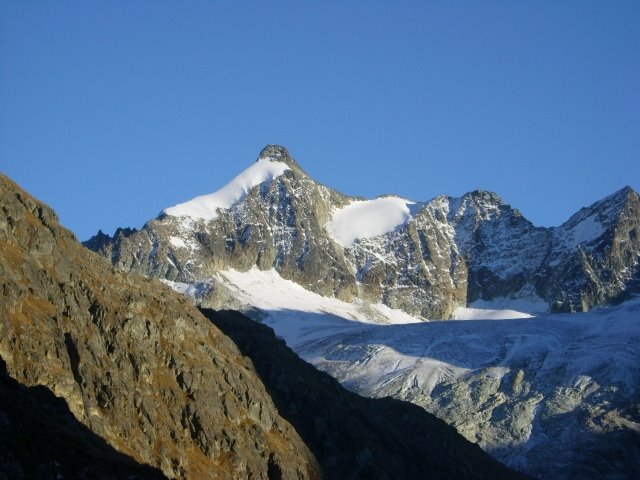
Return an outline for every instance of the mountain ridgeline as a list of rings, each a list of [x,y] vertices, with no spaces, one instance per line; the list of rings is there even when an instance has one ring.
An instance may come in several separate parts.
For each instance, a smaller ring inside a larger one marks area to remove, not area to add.
[[[245,271],[256,265],[261,270],[275,269],[283,277],[321,295],[348,301],[358,299],[370,303],[379,303],[425,318],[450,318],[456,308],[480,300],[504,298],[526,298],[544,302],[551,312],[587,311],[597,305],[619,302],[640,289],[640,196],[628,186],[578,212],[558,228],[535,227],[519,211],[506,204],[495,193],[475,191],[458,198],[440,196],[422,204],[385,196],[371,201],[349,197],[311,179],[282,146],[268,145],[260,154],[258,162],[217,193],[167,209],[140,230],[118,229],[113,238],[100,232],[84,244],[108,258],[119,269],[189,285],[200,305],[215,308],[234,306],[232,297],[215,278],[217,271],[231,269]],[[383,229],[375,230],[362,223],[378,224],[382,216]]]
[[[61,227],[54,212],[0,174],[0,291],[0,478],[23,479],[77,478],[126,479],[156,478],[297,480],[326,478],[379,479],[425,478],[452,479],[528,478],[505,467],[434,416],[413,405],[399,401],[366,400],[344,390],[336,381],[305,364],[278,342],[270,331],[242,317],[235,318],[242,333],[271,346],[268,354],[254,346],[253,363],[243,342],[242,351],[189,301],[158,281],[116,270],[109,262],[80,245],[70,231]],[[393,462],[383,463],[371,454],[385,438],[402,438],[410,448],[389,447]],[[364,405],[377,416],[372,418],[352,406]],[[318,407],[317,411],[295,412],[306,406]],[[420,427],[415,432],[405,427],[413,422]]]

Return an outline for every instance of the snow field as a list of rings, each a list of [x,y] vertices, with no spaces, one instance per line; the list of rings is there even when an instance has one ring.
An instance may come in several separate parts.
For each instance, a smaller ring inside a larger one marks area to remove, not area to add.
[[[336,242],[346,248],[351,247],[356,240],[360,239],[369,238],[388,233],[409,222],[412,217],[412,210],[411,205],[417,205],[413,202],[399,197],[381,197],[373,200],[355,201],[344,207],[335,211],[331,219],[326,226],[326,230]]]
[[[265,182],[271,181],[290,169],[284,162],[272,161],[268,156],[257,161],[221,189],[211,194],[196,197],[191,200],[166,209],[162,212],[168,215],[179,217],[184,216],[208,220],[216,219],[218,209],[227,209],[243,199],[252,188]]]

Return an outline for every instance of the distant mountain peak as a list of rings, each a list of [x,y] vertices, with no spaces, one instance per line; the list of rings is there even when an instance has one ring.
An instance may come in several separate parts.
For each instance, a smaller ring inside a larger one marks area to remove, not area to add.
[[[629,186],[625,186],[619,190],[587,207],[584,207],[569,218],[560,228],[571,228],[585,221],[585,219],[592,217],[607,228],[617,223],[620,215],[625,208],[634,198],[638,199],[638,194]]]
[[[294,170],[302,172],[303,170],[294,158],[290,154],[287,148],[283,146],[275,144],[268,144],[261,150],[256,162],[260,162],[262,160],[268,160],[272,162],[280,162],[285,164]]]
[[[632,196],[637,194],[633,188],[627,185],[601,200],[597,202],[595,202],[592,206],[605,203],[620,203],[625,202]]]
[[[280,145],[274,144],[267,144],[261,151],[257,160],[257,161],[268,158],[275,161],[286,161],[287,158],[291,158],[287,148]]]
[[[477,189],[472,191],[465,194],[464,197],[470,197],[475,199],[478,198],[485,199],[497,204],[501,204],[503,201],[499,194],[487,190]]]
[[[213,193],[196,197],[188,201],[163,210],[159,216],[168,215],[178,217],[189,217],[210,220],[217,218],[219,209],[225,210],[244,199],[251,189],[266,182],[270,182],[297,164],[291,159],[286,148],[275,145],[269,145],[261,151],[259,159],[222,188]]]
[[[615,193],[618,193],[628,195],[631,193],[637,193],[631,186],[627,185],[625,186],[617,192]]]

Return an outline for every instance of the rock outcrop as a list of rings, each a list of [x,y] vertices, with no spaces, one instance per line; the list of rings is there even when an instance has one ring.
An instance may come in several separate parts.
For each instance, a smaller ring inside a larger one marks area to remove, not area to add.
[[[115,480],[125,478],[133,480],[153,479],[157,480],[166,478],[159,470],[139,464],[129,457],[118,452],[83,425],[72,415],[63,399],[56,397],[45,386],[25,387],[8,375],[4,361],[0,358],[0,479],[6,480],[71,478],[81,480]]]
[[[640,196],[628,187],[579,212],[559,228],[536,227],[494,193],[475,191],[458,198],[441,196],[424,203],[407,202],[407,220],[380,234],[363,236],[344,246],[334,237],[329,226],[336,213],[363,200],[339,193],[311,179],[283,147],[268,145],[257,160],[283,164],[279,174],[247,186],[245,192],[227,204],[215,208],[204,217],[185,213],[184,209],[167,209],[140,230],[117,230],[113,238],[101,233],[84,244],[108,258],[119,269],[193,286],[199,304],[213,308],[230,307],[228,294],[213,279],[219,270],[275,269],[283,276],[318,294],[349,301],[357,298],[365,302],[380,303],[426,318],[450,318],[456,308],[480,300],[525,296],[546,303],[551,311],[587,311],[595,306],[618,301],[640,290]]]

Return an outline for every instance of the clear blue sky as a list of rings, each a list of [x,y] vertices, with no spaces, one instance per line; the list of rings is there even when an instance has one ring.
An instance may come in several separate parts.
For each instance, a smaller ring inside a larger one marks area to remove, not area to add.
[[[537,225],[559,225],[575,211],[627,185],[640,190],[640,3],[636,1],[320,1],[72,1],[4,0],[0,5],[0,170],[57,210],[63,223],[84,240],[100,229],[112,234],[117,226],[140,226],[166,207],[218,189],[252,162],[266,143],[284,144],[310,175],[344,193],[369,197],[392,192],[416,200],[426,200],[440,194],[459,195],[476,188],[495,191]]]

